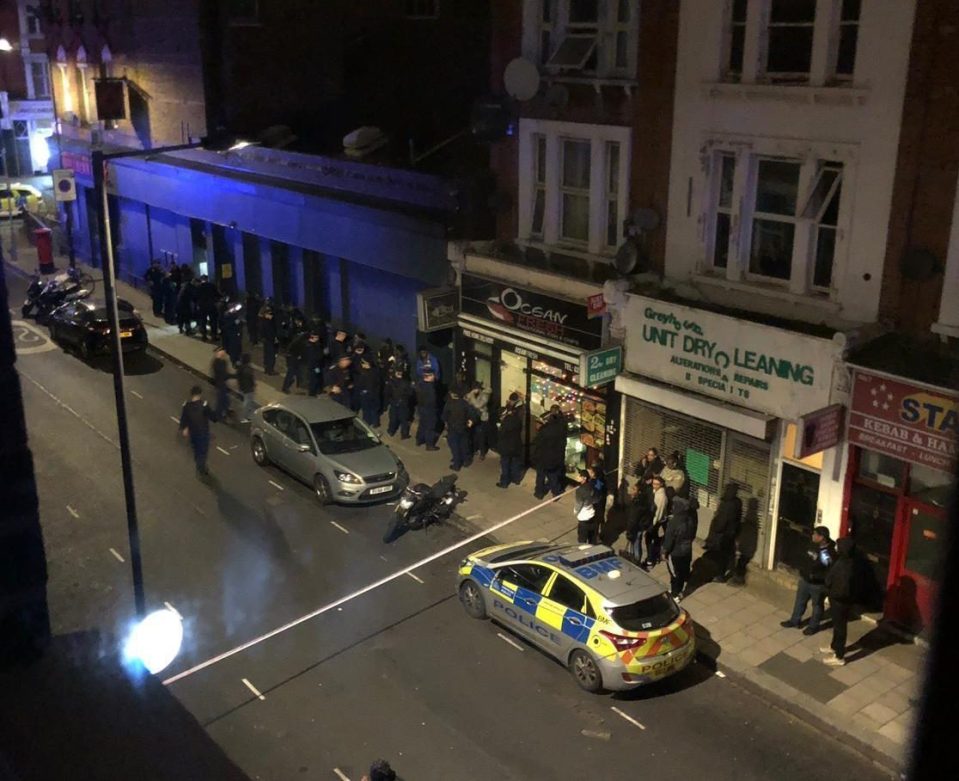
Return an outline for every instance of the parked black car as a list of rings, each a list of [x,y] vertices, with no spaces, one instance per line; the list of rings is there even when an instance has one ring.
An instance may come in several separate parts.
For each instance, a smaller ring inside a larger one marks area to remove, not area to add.
[[[85,299],[64,304],[50,314],[48,323],[51,339],[65,346],[74,346],[85,359],[100,353],[108,353],[112,344],[105,302]],[[148,338],[142,319],[130,303],[121,299],[118,303],[119,320],[123,352],[144,351],[148,344]]]

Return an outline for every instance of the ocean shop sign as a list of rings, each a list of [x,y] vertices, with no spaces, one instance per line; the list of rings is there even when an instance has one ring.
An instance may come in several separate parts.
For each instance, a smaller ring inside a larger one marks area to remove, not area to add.
[[[686,307],[678,307],[656,300],[633,296],[629,303],[627,341],[627,370],[660,378],[705,394],[788,419],[795,419],[805,412],[828,405],[835,349],[832,342]]]

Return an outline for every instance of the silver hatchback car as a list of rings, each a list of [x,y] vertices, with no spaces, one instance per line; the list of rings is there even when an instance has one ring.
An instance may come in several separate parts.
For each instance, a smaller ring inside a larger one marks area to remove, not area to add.
[[[264,466],[273,463],[312,487],[320,503],[363,503],[389,499],[400,493],[410,480],[402,463],[382,441],[378,435],[352,412],[336,402],[324,397],[301,398],[293,397],[281,403],[270,404],[259,408],[252,417],[250,439],[252,456],[257,464]]]

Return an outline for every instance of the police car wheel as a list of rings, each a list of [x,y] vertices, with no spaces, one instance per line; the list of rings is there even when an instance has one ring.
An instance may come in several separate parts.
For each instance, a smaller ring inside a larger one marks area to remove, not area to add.
[[[602,689],[602,674],[595,660],[588,652],[577,649],[571,654],[569,662],[569,670],[580,687],[589,693],[599,693]]]
[[[257,465],[262,466],[268,465],[269,459],[264,443],[260,437],[254,437],[251,442],[251,452],[254,460]]]
[[[477,584],[471,580],[466,580],[461,585],[459,589],[459,598],[464,608],[468,615],[476,619],[485,619],[487,616],[486,606],[481,592]]]
[[[332,503],[332,493],[328,481],[321,475],[315,475],[313,483],[314,483],[314,492],[319,503],[324,505]]]

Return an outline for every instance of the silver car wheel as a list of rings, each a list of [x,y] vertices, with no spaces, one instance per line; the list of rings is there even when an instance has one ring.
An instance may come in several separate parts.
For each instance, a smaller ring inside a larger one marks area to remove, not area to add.
[[[251,443],[251,449],[253,458],[256,463],[261,466],[264,466],[268,464],[269,460],[263,441],[258,437],[254,437]]]
[[[571,654],[569,668],[578,685],[586,691],[594,693],[599,692],[602,687],[602,675],[593,657],[587,652],[577,649]]]
[[[469,616],[478,619],[482,619],[486,618],[487,614],[485,603],[479,588],[473,580],[465,580],[459,589],[459,595],[461,603]]]
[[[332,493],[328,481],[321,475],[317,474],[314,478],[314,491],[318,501],[324,505],[328,504],[332,502]]]

